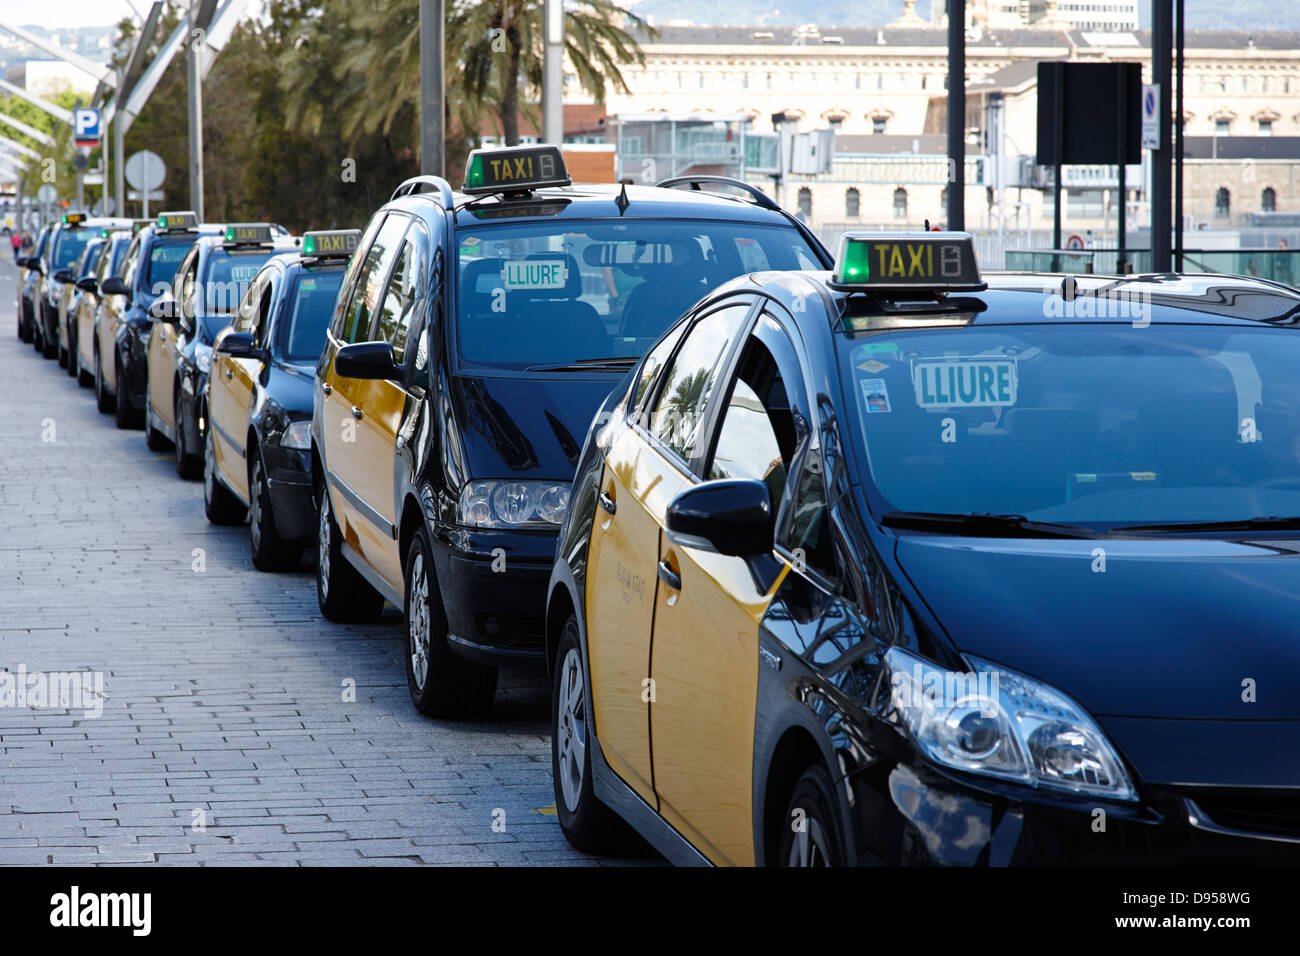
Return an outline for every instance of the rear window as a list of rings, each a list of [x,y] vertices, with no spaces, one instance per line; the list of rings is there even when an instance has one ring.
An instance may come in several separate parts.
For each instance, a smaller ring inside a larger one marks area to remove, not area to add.
[[[680,315],[716,286],[750,271],[823,268],[819,255],[795,227],[702,220],[569,220],[492,225],[458,231],[459,302],[456,327],[460,360],[473,365],[519,370],[537,365],[639,358]]]

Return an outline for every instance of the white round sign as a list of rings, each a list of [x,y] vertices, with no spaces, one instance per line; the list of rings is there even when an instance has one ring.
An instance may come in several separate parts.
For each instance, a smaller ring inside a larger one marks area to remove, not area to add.
[[[53,185],[45,184],[38,189],[37,196],[38,202],[44,205],[48,205],[57,201],[58,197],[57,189]]]
[[[162,185],[165,178],[166,168],[162,158],[147,149],[135,153],[127,158],[124,168],[125,178],[132,188],[145,192],[153,191]]]

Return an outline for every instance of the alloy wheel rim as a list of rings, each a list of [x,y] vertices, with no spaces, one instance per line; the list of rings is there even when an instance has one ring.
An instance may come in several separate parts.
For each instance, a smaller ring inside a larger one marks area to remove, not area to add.
[[[328,598],[328,585],[330,570],[330,520],[328,491],[322,490],[318,539],[317,579],[320,590],[322,596]]]
[[[802,829],[796,831],[787,862],[789,867],[826,867],[830,865],[825,832],[816,816],[807,815],[803,821]]]
[[[577,649],[572,647],[566,655],[561,672],[557,716],[558,771],[565,805],[570,812],[576,812],[582,790],[587,740],[585,717],[584,681],[580,658]]]
[[[413,678],[417,690],[422,691],[427,680],[430,639],[430,617],[428,605],[429,588],[423,553],[418,551],[412,560],[411,577],[411,589],[408,634],[408,648]]]
[[[261,501],[263,478],[260,461],[255,461],[253,467],[253,479],[250,494],[250,536],[254,550],[260,550],[261,540],[261,528],[262,512]]]

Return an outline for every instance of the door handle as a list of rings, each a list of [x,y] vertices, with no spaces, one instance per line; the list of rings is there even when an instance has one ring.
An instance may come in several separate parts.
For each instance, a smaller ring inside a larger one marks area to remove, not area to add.
[[[228,368],[225,372],[225,379],[229,380],[233,378],[233,371]]]
[[[363,411],[358,407],[354,405],[352,408],[352,414],[355,419],[359,419],[363,418]]]
[[[323,394],[328,395],[332,394],[332,387],[327,383],[322,383],[321,388]]]
[[[680,591],[682,587],[682,583],[680,575],[673,571],[671,567],[665,559],[658,562],[658,576],[668,587],[674,590]]]
[[[609,514],[614,516],[617,507],[615,501],[605,491],[601,491],[598,496],[598,500],[601,507]]]

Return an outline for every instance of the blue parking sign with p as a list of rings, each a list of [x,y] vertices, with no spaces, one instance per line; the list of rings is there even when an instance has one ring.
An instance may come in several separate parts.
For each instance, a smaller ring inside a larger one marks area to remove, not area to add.
[[[100,113],[98,109],[90,108],[79,108],[74,111],[74,132],[77,146],[95,146],[99,144],[100,138]]]

